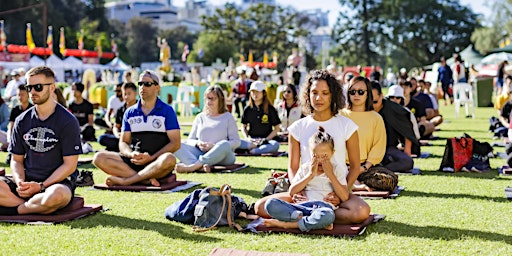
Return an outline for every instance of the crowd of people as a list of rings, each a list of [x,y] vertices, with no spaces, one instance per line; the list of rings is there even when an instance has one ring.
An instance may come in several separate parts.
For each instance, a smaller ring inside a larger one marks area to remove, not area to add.
[[[289,191],[275,194],[262,198],[255,203],[255,213],[263,217],[276,219],[264,222],[267,226],[295,227],[305,231],[321,228],[331,228],[333,224],[361,223],[370,215],[370,207],[364,200],[352,194],[350,190],[373,190],[359,179],[360,175],[377,166],[396,172],[411,172],[414,166],[414,157],[421,154],[422,140],[433,139],[436,126],[442,123],[437,95],[430,92],[430,82],[412,77],[400,77],[384,96],[379,80],[382,78],[374,68],[368,78],[357,74],[341,77],[327,70],[312,71],[300,87],[292,82],[280,84],[276,101],[271,102],[264,81],[248,79],[244,70],[240,71],[231,91],[227,92],[217,85],[208,86],[204,94],[204,109],[195,118],[187,139],[182,142],[179,124],[175,110],[158,97],[161,87],[161,80],[155,72],[147,70],[140,74],[137,85],[130,81],[115,85],[115,93],[109,100],[105,118],[94,120],[94,106],[83,97],[84,85],[78,82],[72,85],[73,99],[68,106],[55,84],[55,74],[48,67],[37,67],[28,71],[25,77],[27,83],[18,83],[20,76],[14,76],[17,86],[15,95],[19,103],[0,124],[5,142],[1,141],[9,149],[12,178],[0,177],[0,214],[50,213],[67,205],[73,196],[77,181],[77,156],[85,152],[84,143],[95,139],[95,126],[107,130],[97,140],[106,150],[95,153],[93,164],[108,175],[106,185],[129,185],[138,183],[159,186],[159,180],[175,172],[184,173],[199,171],[210,172],[212,165],[229,165],[235,163],[236,153],[242,152],[254,155],[277,152],[281,143],[288,143],[288,177],[291,182]],[[236,118],[227,108],[228,99],[234,99]],[[441,71],[439,81],[445,93],[449,91],[444,82],[444,76]],[[455,69],[457,80],[462,83],[461,70]],[[0,111],[6,104],[5,100],[13,100],[10,96],[0,102]],[[510,85],[511,80],[508,76],[504,88]],[[511,107],[512,99],[503,104]],[[443,65],[440,69],[450,70]],[[236,124],[239,118],[241,127]]]

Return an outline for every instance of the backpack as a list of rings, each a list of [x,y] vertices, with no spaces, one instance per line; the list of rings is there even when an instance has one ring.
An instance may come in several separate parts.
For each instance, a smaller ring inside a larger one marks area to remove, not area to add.
[[[231,187],[225,184],[219,189],[209,187],[202,189],[196,189],[183,200],[174,203],[166,209],[165,214],[167,219],[188,224],[194,224],[193,230],[197,232],[203,232],[214,228],[218,226],[228,225],[237,229],[241,230],[240,226],[234,222],[234,218],[243,212],[247,212],[247,205],[243,199],[237,196],[231,195]]]
[[[363,183],[369,187],[378,191],[386,191],[393,192],[398,184],[398,176],[392,171],[382,166],[373,166],[367,171],[359,175],[358,180]]]

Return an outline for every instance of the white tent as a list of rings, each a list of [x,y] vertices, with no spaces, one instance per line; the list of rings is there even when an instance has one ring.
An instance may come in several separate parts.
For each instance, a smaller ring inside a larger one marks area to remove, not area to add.
[[[66,70],[77,70],[81,71],[83,68],[83,62],[79,59],[73,56],[70,56],[63,60],[63,61]]]
[[[45,65],[43,59],[35,55],[31,57],[29,61],[30,65],[30,67],[33,67]]]
[[[30,67],[43,66],[47,66],[51,68],[55,73],[57,82],[58,81],[64,81],[64,69],[65,65],[61,59],[54,54],[50,56],[45,60],[37,56],[32,56],[30,60]]]
[[[110,62],[104,65],[111,69],[115,71],[126,71],[131,69],[131,67],[124,62],[118,57],[116,57]]]

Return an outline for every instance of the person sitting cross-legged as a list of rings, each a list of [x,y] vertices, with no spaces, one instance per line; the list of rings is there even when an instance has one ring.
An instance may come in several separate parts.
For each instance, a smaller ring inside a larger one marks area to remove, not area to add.
[[[105,151],[96,153],[93,160],[94,165],[109,175],[106,181],[106,185],[129,185],[137,183],[150,183],[154,186],[160,185],[157,180],[168,175],[175,167],[176,159],[173,153],[180,148],[181,143],[179,126],[176,115],[173,109],[158,98],[158,94],[160,90],[159,78],[154,72],[147,70],[140,75],[138,84],[139,88],[140,99],[137,104],[127,109],[124,114],[119,145],[120,153]]]
[[[78,155],[82,153],[80,137],[80,128],[77,119],[65,108],[53,100],[52,94],[56,87],[54,71],[45,66],[33,67],[26,73],[27,83],[26,88],[34,105],[18,116],[15,121],[12,132],[9,150],[12,155],[11,165],[12,177],[0,176],[0,215],[33,214],[47,214],[52,213],[68,205],[72,200],[76,186]]]
[[[176,157],[181,161],[174,169],[179,173],[190,172],[202,169],[206,172],[210,172],[210,166],[218,164],[223,165],[229,165],[235,163],[235,157],[234,150],[239,146],[241,142],[235,119],[226,109],[225,98],[221,87],[217,86],[209,86],[204,93],[205,102],[204,111],[195,117],[188,140],[181,144],[181,148],[175,152]]]

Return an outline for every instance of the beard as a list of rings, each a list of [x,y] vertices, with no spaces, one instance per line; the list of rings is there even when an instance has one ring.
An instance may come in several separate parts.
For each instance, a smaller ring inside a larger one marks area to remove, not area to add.
[[[37,99],[32,99],[33,103],[36,105],[40,105],[45,103],[49,100],[50,96],[50,90],[47,90],[46,93],[42,94],[39,94]]]

